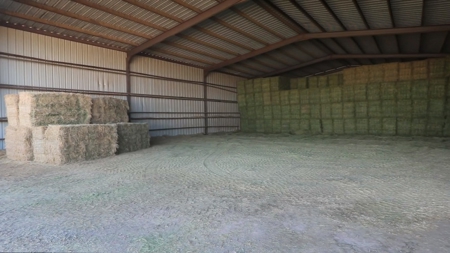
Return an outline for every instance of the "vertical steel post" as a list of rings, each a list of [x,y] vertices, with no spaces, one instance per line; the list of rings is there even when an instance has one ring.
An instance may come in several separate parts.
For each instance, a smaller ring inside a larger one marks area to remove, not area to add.
[[[131,61],[133,57],[133,56],[126,58],[126,86],[127,100],[129,107],[129,111],[132,111],[131,104],[131,72]],[[129,121],[131,121],[130,119],[131,119],[130,115],[127,116],[129,116]]]
[[[203,71],[203,76],[204,94],[204,134],[207,135],[208,135],[208,109],[207,92],[207,77],[209,74],[210,73],[204,70]]]

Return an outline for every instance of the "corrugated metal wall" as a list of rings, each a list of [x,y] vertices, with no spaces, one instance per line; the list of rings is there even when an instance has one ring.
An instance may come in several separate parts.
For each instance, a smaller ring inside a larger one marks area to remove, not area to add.
[[[124,73],[87,69],[83,69],[40,61],[0,55],[0,84],[52,88],[72,89],[114,92],[126,92],[126,78]],[[54,61],[88,65],[98,67],[116,69],[124,72],[126,53],[93,46],[26,32],[8,28],[0,27],[0,52],[25,56]],[[195,134],[204,133],[204,101],[199,101],[133,97],[131,111],[145,113],[132,113],[131,118],[167,118],[162,119],[132,120],[142,122],[148,122],[151,129],[186,128],[151,132],[151,136],[166,135]],[[132,76],[131,81],[132,93],[197,98],[204,99],[203,86],[198,83],[191,83],[187,81],[203,82],[203,73],[201,69],[145,57],[136,57],[131,66],[131,71],[164,77],[188,80],[184,82],[179,80],[162,80],[154,78]],[[208,111],[214,113],[223,112],[219,114],[209,114],[214,117],[239,116],[236,103],[208,102]],[[223,74],[213,73],[208,78],[206,82],[234,87],[241,78]],[[236,101],[236,93],[208,87],[207,94],[209,98]],[[239,118],[213,118],[209,120],[209,126],[239,126]],[[0,88],[0,118],[6,118],[6,112],[3,95],[19,93],[18,89],[8,89]],[[228,131],[233,131],[237,128],[211,128],[209,132]],[[0,122],[0,139],[4,138],[6,122]],[[0,149],[4,149],[4,141],[0,140]],[[185,119],[166,119],[176,117]]]

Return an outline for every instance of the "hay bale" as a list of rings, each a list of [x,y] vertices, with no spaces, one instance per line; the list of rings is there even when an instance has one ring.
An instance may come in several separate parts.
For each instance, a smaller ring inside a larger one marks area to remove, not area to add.
[[[334,134],[338,134],[339,135],[344,134],[344,120],[342,119],[333,119],[333,132]]]
[[[319,119],[311,119],[310,122],[310,128],[311,134],[321,134],[322,132],[322,127],[321,120]]]
[[[334,87],[343,85],[343,74],[333,74],[328,76],[328,84],[330,87]]]
[[[370,67],[368,66],[362,66],[355,68],[355,84],[364,84],[369,83],[369,79]]]
[[[279,77],[274,77],[270,78],[271,86],[271,91],[277,91],[284,90],[288,90],[290,85],[290,79],[285,77],[277,76]]]
[[[369,101],[368,104],[368,112],[369,118],[378,118],[382,117],[382,114],[381,101]]]
[[[240,121],[240,131],[245,132],[249,132],[248,124],[248,120],[246,119],[241,118]]]
[[[382,130],[382,134],[385,135],[396,135],[397,129],[396,122],[396,118],[383,118],[382,125],[383,123]]]
[[[300,91],[300,103],[303,104],[308,104],[310,103],[309,94],[310,93],[309,89],[305,89]]]
[[[298,105],[290,105],[290,118],[293,119],[300,119],[301,117],[301,106],[297,104]]]
[[[319,88],[318,81],[319,81],[319,77],[315,76],[311,76],[313,77],[308,77],[307,80],[308,84],[308,88]]]
[[[281,91],[280,92],[280,104],[283,105],[289,105],[290,102],[289,101],[290,91],[288,90],[283,90]]]
[[[312,104],[319,104],[320,102],[320,89],[316,88],[310,88],[309,91],[309,103]]]
[[[252,93],[244,95],[246,96],[246,105],[249,106],[255,106],[255,102],[254,93]]]
[[[260,78],[256,78],[258,79],[254,79],[253,82],[253,92],[256,93],[261,93],[262,91],[262,79]]]
[[[410,118],[412,117],[413,109],[412,100],[408,99],[404,100],[398,100],[397,103],[397,116],[403,118]]]
[[[310,119],[311,117],[311,106],[309,105],[301,105],[300,112],[300,117],[302,120],[305,119]]]
[[[328,76],[319,76],[318,79],[317,84],[319,88],[325,88],[329,86],[328,81]]]
[[[327,103],[323,103],[322,105],[321,103],[321,118],[324,119],[331,119],[331,104]]]
[[[320,91],[320,102],[323,103],[330,103],[331,89],[329,88],[321,88]]]
[[[289,90],[288,93],[289,91],[289,103],[292,104],[298,104],[300,103],[300,99],[299,90],[297,89],[293,90]]]
[[[272,105],[280,105],[280,92],[278,91],[274,91],[276,92],[271,92],[271,101]]]
[[[255,133],[256,131],[256,120],[248,120],[248,132]]]
[[[263,97],[263,93],[259,92],[254,94],[255,106],[260,106],[264,105]]]
[[[263,119],[264,117],[264,107],[262,106],[255,106],[255,109],[256,119]]]
[[[412,64],[412,76],[413,80],[427,79],[428,77],[428,60],[424,60],[420,61],[413,61]]]
[[[430,79],[429,82],[429,94],[428,92],[429,98],[440,99],[444,99],[446,95],[446,85],[447,79],[445,78],[438,78],[434,79]]]
[[[290,120],[290,133],[295,132],[299,130],[300,130],[300,120],[296,119],[297,120]]]
[[[264,112],[262,113],[264,113],[264,117],[262,117],[266,120],[271,120],[273,118],[272,113],[272,106],[264,106],[263,108]]]
[[[276,119],[278,120],[273,120],[272,123],[272,132],[275,133],[281,133],[282,129],[282,126],[281,119]]]
[[[367,135],[369,130],[369,120],[367,119],[356,119],[356,129],[355,133],[358,134],[363,135]]]
[[[383,64],[384,74],[383,81],[386,82],[393,82],[398,81],[399,77],[399,63],[397,62],[393,63],[389,63]]]
[[[412,64],[413,63],[409,62],[398,63],[398,69],[399,73],[398,80],[401,81],[407,81],[412,80]]]
[[[428,101],[426,100],[413,100],[413,117],[416,118],[423,118],[427,117],[428,103]]]
[[[385,117],[396,117],[397,113],[396,102],[395,100],[382,100],[381,106],[382,108],[382,116]]]
[[[19,126],[20,125],[19,120],[19,95],[17,94],[9,94],[4,96],[4,98],[6,109],[6,114],[8,122],[8,126],[15,127]]]
[[[330,102],[333,103],[337,103],[342,102],[342,87],[331,87],[330,90]]]
[[[414,136],[425,136],[426,132],[427,119],[415,118],[414,118],[412,119],[411,130],[411,135]]]
[[[352,119],[344,119],[344,133],[352,135],[356,133],[356,121],[353,117]]]
[[[35,127],[31,128],[32,132],[32,145],[33,149],[34,161],[42,163],[46,163],[45,148],[45,132],[47,128],[48,127]]]
[[[271,99],[271,93],[269,92],[264,92],[263,95],[263,104],[266,106],[268,106],[272,104]]]
[[[281,124],[281,133],[285,133],[285,134],[290,132],[290,127],[291,121],[288,119],[282,119]]]
[[[355,114],[356,118],[367,118],[368,116],[368,102],[366,101],[362,102],[356,102],[355,105]]]
[[[436,58],[432,59],[429,59],[429,77],[432,78],[438,78],[445,77],[445,72],[446,58]]]
[[[382,84],[378,83],[367,84],[367,99],[370,100],[377,101],[381,99],[381,85]]]
[[[262,92],[264,93],[272,91],[271,90],[271,85],[270,78],[265,78],[261,79]]]
[[[255,106],[248,106],[247,109],[247,118],[250,119],[255,120],[256,118],[256,110]]]
[[[118,146],[117,153],[133,152],[138,150],[145,149],[150,147],[150,143],[149,128],[147,123],[118,123],[117,126],[118,142]]]
[[[333,120],[331,119],[322,119],[322,132],[325,134],[333,134]]]
[[[9,159],[17,161],[33,161],[32,133],[31,128],[22,126],[16,126],[18,127],[10,126],[6,126],[5,136],[6,154]]]
[[[443,118],[444,116],[445,104],[445,100],[443,99],[429,99],[428,110],[428,116],[433,117],[439,118]]]
[[[435,137],[439,137],[443,136],[445,124],[445,119],[443,118],[438,118],[430,117],[432,118],[428,118],[426,131],[426,135],[428,136]]]
[[[331,117],[334,119],[342,119],[343,117],[343,104],[341,103],[335,103],[331,104]]]
[[[70,93],[49,93],[21,92],[19,94],[19,117],[20,125],[29,127],[38,126],[46,126],[50,124],[89,124],[91,117],[91,110],[92,100],[90,96]]]
[[[397,83],[382,83],[381,86],[381,99],[384,100],[392,100],[396,99],[396,89],[395,84]]]
[[[264,125],[264,120],[256,120],[256,132],[259,133],[263,133],[265,132]]]
[[[397,97],[399,99],[410,99],[412,98],[412,94],[411,81],[398,81],[397,83],[396,81]]]
[[[273,124],[272,119],[270,120],[264,120],[264,133],[273,133]]]
[[[374,83],[383,82],[384,78],[384,66],[381,64],[377,64],[379,65],[374,65],[370,66],[369,71],[369,83]]]
[[[347,68],[342,71],[343,75],[343,85],[353,85],[355,81],[356,68],[352,67],[353,68]]]
[[[291,90],[298,89],[298,79],[295,78],[291,78],[290,81],[290,88]]]
[[[307,89],[308,87],[308,85],[307,78],[299,78],[298,80],[297,78],[298,85],[298,89],[303,90],[303,89]]]
[[[321,117],[321,108],[320,104],[313,104],[310,107],[311,112],[310,110],[311,115],[310,113],[312,119],[320,119]]]
[[[381,118],[369,118],[369,134],[376,135],[381,135],[382,133],[382,123]]]
[[[443,132],[443,136],[448,137],[450,137],[450,118],[447,118],[444,126]]]
[[[246,93],[245,88],[245,81],[238,81],[237,86],[237,94],[240,95],[244,95]]]
[[[398,118],[397,121],[397,134],[401,136],[410,136],[411,134],[411,129],[412,119],[410,118]]]
[[[428,80],[416,80],[412,82],[412,98],[415,99],[427,99],[428,97],[428,88],[429,84]]]
[[[299,130],[309,134],[310,132],[310,120],[308,119],[301,119],[300,122]]]
[[[354,97],[355,101],[366,101],[367,99],[367,85],[365,84],[358,84],[354,86]]]
[[[238,94],[237,96],[238,106],[241,107],[245,107],[246,105],[246,98],[245,94]]]
[[[343,92],[342,98],[343,102],[353,102],[355,98],[354,95],[354,85],[344,85],[342,88],[342,94]]]
[[[355,118],[355,103],[351,102],[347,102],[343,104],[343,118],[347,119],[354,118]]]
[[[245,93],[250,94],[254,93],[254,91],[253,80],[246,80],[245,83]]]
[[[117,124],[92,124],[90,125],[50,125],[45,132],[45,149],[46,163],[57,164],[57,165],[101,158],[112,156],[116,153],[118,140],[117,128]]]
[[[238,107],[239,112],[240,114],[240,118],[243,119],[247,119],[248,117],[247,107]]]
[[[281,108],[282,119],[290,119],[290,105],[282,105]]]
[[[280,119],[282,118],[282,114],[281,107],[280,105],[275,105],[273,106],[272,107],[272,111],[273,119]]]

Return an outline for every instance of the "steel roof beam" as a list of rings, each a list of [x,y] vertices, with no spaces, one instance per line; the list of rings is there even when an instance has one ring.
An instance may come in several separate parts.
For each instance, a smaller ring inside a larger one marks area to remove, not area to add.
[[[391,25],[394,29],[396,27],[395,25],[395,21],[392,9],[391,1],[389,0],[387,0],[387,4],[390,17]],[[401,53],[400,44],[399,39],[397,35],[395,35],[396,40],[397,48],[398,53]]]

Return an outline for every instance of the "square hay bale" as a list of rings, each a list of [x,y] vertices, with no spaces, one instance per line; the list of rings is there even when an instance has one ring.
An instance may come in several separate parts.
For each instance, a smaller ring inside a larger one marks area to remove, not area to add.
[[[382,133],[382,122],[381,118],[369,118],[369,134],[374,135],[381,135]]]
[[[321,105],[321,118],[324,119],[331,119],[331,104],[329,103],[324,103],[322,104]]]
[[[254,93],[250,93],[245,95],[246,97],[246,105],[249,106],[255,106],[255,102]]]
[[[264,92],[263,95],[263,103],[266,107],[267,106],[272,104],[271,100],[271,96],[272,96],[270,92]]]
[[[410,62],[401,62],[403,63],[399,63],[399,79],[397,80],[402,81],[407,81],[412,80],[412,63]]]
[[[343,94],[342,97],[343,102],[353,102],[355,99],[354,89],[354,85],[346,85],[348,86],[343,86],[342,89]]]
[[[301,78],[297,79],[298,81],[298,89],[303,90],[303,89],[307,89],[308,87],[308,81],[307,83],[308,79],[306,78]]]
[[[249,132],[248,121],[247,119],[242,119],[241,117],[240,124],[240,130],[243,132]]]
[[[240,118],[242,119],[246,119],[248,118],[248,114],[247,107],[238,107],[239,112],[240,114]]]
[[[367,85],[365,84],[358,84],[354,86],[354,95],[355,101],[366,101],[367,99]]]
[[[450,57],[446,57],[445,60],[446,62],[445,67],[445,71],[444,75],[447,77],[450,76]]]
[[[331,119],[322,119],[322,129],[324,134],[333,134],[333,120]]]
[[[303,104],[309,104],[310,102],[309,95],[310,91],[309,89],[305,89],[300,91],[300,103]]]
[[[410,118],[412,117],[413,109],[412,100],[408,99],[404,99],[406,100],[398,100],[397,103],[397,116],[403,118]]]
[[[273,120],[272,125],[273,133],[281,133],[282,131],[282,126],[281,119],[279,120]]]
[[[273,124],[272,120],[264,120],[264,133],[270,134],[268,133],[273,133]]]
[[[264,107],[262,106],[255,106],[255,109],[256,119],[263,119],[264,117]]]
[[[411,130],[411,135],[414,136],[425,136],[426,134],[426,132],[427,120],[422,118],[414,118],[412,119]]]
[[[378,118],[382,117],[382,114],[381,101],[369,101],[368,104],[368,114],[369,118]]]
[[[361,66],[355,68],[355,84],[364,84],[369,83],[369,75],[370,67],[368,66]]]
[[[301,119],[300,122],[300,130],[305,131],[303,132],[308,132],[309,134],[310,130],[310,120],[308,119]]]
[[[311,118],[314,119],[320,119],[321,117],[321,108],[320,104],[313,104],[310,106],[311,114]]]
[[[288,119],[282,119],[281,124],[281,133],[290,133],[290,127],[291,121]]]
[[[352,135],[356,133],[356,121],[353,117],[352,119],[344,119],[344,133]]]
[[[291,90],[287,91],[289,92],[289,100],[290,104],[299,104],[300,102],[300,97],[299,92],[301,92],[297,89],[293,89],[295,90]]]
[[[318,79],[318,87],[320,88],[324,88],[328,87],[328,76],[319,76]]]
[[[149,148],[150,144],[149,127],[147,123],[117,123],[118,144],[118,148],[117,153],[131,152],[143,149]]]
[[[36,126],[46,126],[50,124],[89,124],[91,117],[91,112],[92,100],[90,96],[70,93],[53,93],[47,92],[43,93],[29,92],[19,92],[19,121],[21,126],[31,127]]]
[[[369,100],[373,100],[377,101],[381,99],[381,84],[379,83],[372,83],[367,85],[367,99]]]
[[[264,108],[264,119],[267,120],[271,120],[273,118],[272,111],[272,106],[266,106],[262,107]]]
[[[260,78],[258,78],[253,80],[253,92],[255,93],[259,93],[263,92],[262,89],[262,79]]]
[[[271,86],[271,91],[289,90],[290,83],[289,78],[283,77],[277,76],[279,77],[274,77],[270,78]]]
[[[433,59],[429,59],[429,77],[432,78],[440,78],[445,77],[445,71],[446,59],[444,58],[435,58]]]
[[[331,87],[330,90],[330,102],[333,103],[337,103],[342,102],[342,87]]]
[[[382,108],[382,116],[385,117],[396,117],[397,113],[396,102],[395,100],[382,100],[382,104],[381,102]]]
[[[435,137],[439,137],[443,136],[445,124],[445,119],[443,118],[436,118],[430,117],[432,118],[428,118],[427,125],[426,135],[429,136]]]
[[[332,87],[341,86],[343,83],[343,74],[333,74],[328,76],[328,83],[330,87]]]
[[[290,81],[290,88],[291,90],[298,89],[298,79],[296,78],[291,78]]]
[[[248,132],[255,133],[256,131],[256,120],[249,120],[248,123]]]
[[[335,103],[331,104],[331,115],[333,119],[342,119],[343,117],[343,104],[341,103]]]
[[[382,82],[383,82],[384,78],[384,66],[381,64],[377,64],[379,65],[374,65],[370,66],[369,71],[369,83]]]
[[[331,89],[329,88],[321,88],[320,91],[320,102],[323,103],[330,103],[330,97]]]
[[[271,92],[271,82],[270,78],[263,78],[261,81],[262,91],[263,93],[270,92]]]
[[[342,71],[343,75],[343,85],[353,85],[355,81],[356,69],[357,68],[353,67],[351,68],[347,68]]]
[[[412,98],[415,99],[427,99],[428,97],[428,88],[429,84],[428,80],[416,80],[412,82]]]
[[[259,92],[260,93],[256,93],[254,94],[255,106],[260,106],[264,105],[263,97],[263,93]]]
[[[307,78],[308,80],[308,87],[311,88],[319,88],[318,82],[319,78],[320,77],[315,76],[312,76]]]
[[[424,99],[420,100],[413,100],[413,117],[416,118],[423,118],[427,117],[428,103],[428,101]]]
[[[237,93],[238,95],[242,95],[246,93],[245,88],[245,81],[239,81],[237,84]]]
[[[447,79],[445,78],[437,78],[435,79],[430,79],[429,82],[429,98],[440,99],[441,99],[445,98],[446,94],[446,85]]]
[[[118,143],[117,124],[97,124],[85,125],[82,124],[78,125],[49,125],[45,133],[45,150],[46,162],[59,165],[69,163],[102,158],[115,155],[118,147]]]
[[[281,108],[282,119],[290,119],[290,105],[282,105]]]
[[[310,128],[311,134],[321,134],[322,132],[322,127],[321,120],[319,119],[311,119],[310,122]]]
[[[8,122],[8,126],[15,127],[19,126],[19,95],[17,94],[9,94],[4,96],[4,98],[6,109],[6,114]]]
[[[356,102],[355,105],[355,114],[356,118],[367,118],[368,116],[368,102],[366,101],[362,102]]]
[[[254,93],[254,89],[253,80],[246,80],[245,83],[245,91],[247,94],[251,94]]]
[[[272,91],[271,94],[271,101],[272,105],[280,105],[280,92],[278,91]]]
[[[293,119],[300,119],[301,113],[301,105],[290,105],[290,118]]]
[[[384,100],[392,100],[396,99],[396,89],[395,84],[397,84],[393,82],[391,83],[382,83],[381,86],[381,99]]]
[[[401,136],[410,136],[411,134],[411,129],[412,119],[410,118],[397,118],[397,134]]]
[[[412,74],[413,80],[427,79],[428,77],[428,60],[424,60],[420,61],[413,61],[412,64]]]
[[[256,119],[256,107],[254,106],[251,106],[247,107],[247,115],[248,117],[246,118],[254,120]]]
[[[289,103],[289,99],[290,91],[288,90],[284,90],[280,91],[280,104],[283,105],[289,105],[290,101]]]
[[[444,126],[443,132],[443,136],[448,137],[450,137],[450,118],[447,118]]]
[[[347,119],[351,118],[355,118],[355,103],[351,102],[347,102],[343,104],[343,118]]]
[[[276,106],[272,106],[272,111],[273,119],[280,119],[282,118],[282,114],[281,107],[280,105],[274,105]]]
[[[45,149],[45,132],[47,129],[46,125],[45,127],[33,127],[31,128],[32,132],[32,143],[33,151],[34,161],[41,163],[45,163],[46,162]]]
[[[23,126],[16,126],[18,127],[10,126],[6,126],[5,136],[6,154],[9,159],[17,161],[33,161],[32,133],[31,128]]]
[[[396,135],[396,128],[397,130],[396,122],[396,118],[383,118],[382,125],[383,123],[382,131],[383,135]]]
[[[428,112],[428,116],[432,117],[443,118],[444,116],[445,104],[445,100],[443,99],[429,99]]]
[[[302,120],[305,119],[310,119],[311,117],[311,106],[309,105],[301,105],[300,117]]]
[[[356,119],[356,129],[355,133],[361,135],[367,135],[369,130],[369,121],[366,117],[366,119]]]
[[[294,120],[290,120],[290,133],[297,131],[300,129],[300,120],[298,119]]]
[[[310,104],[319,104],[320,102],[320,89],[316,88],[310,88],[309,91],[309,100]]]
[[[399,63],[397,62],[393,63],[389,63],[383,64],[384,74],[383,82],[393,82],[398,81],[399,77]]]
[[[259,133],[264,133],[265,131],[264,124],[264,120],[256,120],[256,132]]]
[[[246,98],[245,94],[238,94],[237,96],[238,106],[241,107],[245,107],[246,105]]]
[[[400,99],[410,99],[412,98],[412,94],[411,81],[398,81],[396,84],[397,94],[397,98]]]
[[[340,135],[344,134],[344,120],[342,119],[333,119],[333,133],[336,134]]]

